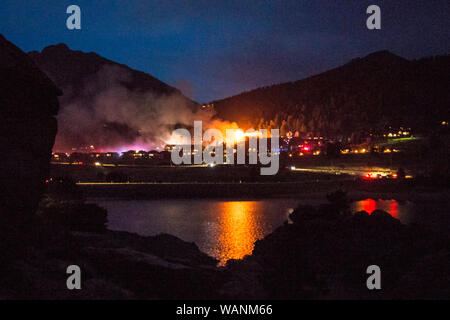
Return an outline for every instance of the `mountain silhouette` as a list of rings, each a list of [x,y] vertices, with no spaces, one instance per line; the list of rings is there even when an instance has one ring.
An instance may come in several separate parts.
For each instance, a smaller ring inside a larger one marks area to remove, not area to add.
[[[58,117],[59,130],[55,145],[56,150],[65,151],[85,149],[92,145],[100,149],[106,148],[114,150],[119,147],[135,147],[137,140],[140,147],[149,147],[149,143],[159,141],[168,135],[178,123],[192,122],[189,117],[198,110],[198,104],[185,96],[177,89],[148,74],[107,59],[95,53],[72,50],[65,44],[59,44],[46,47],[41,52],[35,51],[27,53],[36,64],[64,93],[60,100],[61,111]]]
[[[311,132],[326,135],[339,135],[378,129],[391,125],[413,127],[417,130],[431,130],[438,122],[448,119],[450,102],[450,55],[431,57],[411,61],[387,51],[378,51],[361,58],[357,58],[344,65],[302,80],[260,88],[224,99],[212,102],[218,115],[224,119],[236,121],[246,127],[280,127],[284,130]]]
[[[126,65],[117,63],[107,59],[93,52],[86,53],[81,51],[72,50],[65,44],[61,43],[56,45],[47,46],[41,52],[37,51],[32,51],[28,53],[39,68],[44,71],[47,75],[58,87],[63,88],[70,87],[74,94],[79,94],[87,80],[106,66],[115,66],[131,74],[128,81],[122,83],[128,90],[137,90],[145,92],[152,92],[158,95],[182,95],[181,91],[169,85],[146,73],[131,68]],[[194,103],[190,99],[186,98],[189,103]]]

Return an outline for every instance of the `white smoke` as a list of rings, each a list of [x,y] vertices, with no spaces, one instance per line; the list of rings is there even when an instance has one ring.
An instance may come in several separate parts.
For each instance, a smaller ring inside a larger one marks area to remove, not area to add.
[[[191,127],[195,120],[202,120],[208,127],[208,123],[221,122],[214,118],[214,112],[199,109],[189,106],[189,101],[178,92],[171,95],[157,95],[152,92],[145,92],[134,90],[129,90],[126,85],[131,79],[131,73],[123,67],[106,65],[90,79],[85,82],[80,95],[74,96],[72,88],[63,88],[65,93],[61,100],[61,110],[58,116],[59,128],[54,150],[59,151],[65,151],[80,147],[93,145],[98,151],[121,151],[131,149],[139,149],[150,150],[170,142],[173,129],[177,127]]]

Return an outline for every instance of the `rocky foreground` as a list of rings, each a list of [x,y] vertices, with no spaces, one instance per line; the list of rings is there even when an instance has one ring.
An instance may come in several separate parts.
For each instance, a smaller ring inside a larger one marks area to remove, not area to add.
[[[240,262],[229,263],[229,268],[233,274],[241,274],[250,273],[263,290],[256,293],[257,298],[284,299],[448,299],[450,295],[450,239],[448,235],[434,233],[419,226],[405,226],[385,212],[377,210],[370,215],[366,212],[359,212],[353,215],[338,211],[332,203],[318,208],[306,206],[297,208],[291,216],[293,223],[282,226],[262,240],[257,242],[252,255]],[[366,272],[369,265],[378,265],[381,270],[381,290],[367,290],[366,281],[369,276]],[[245,287],[253,287],[248,277],[242,277],[242,289],[239,296],[245,297]]]
[[[106,231],[102,233],[80,232],[71,232],[54,239],[44,247],[32,245],[22,259],[17,259],[3,270],[0,297],[4,299],[179,299],[186,298],[205,299],[215,294],[217,281],[221,280],[220,273],[215,266],[215,260],[200,252],[194,244],[187,243],[169,235],[146,238],[127,233]],[[78,265],[81,270],[81,290],[68,290],[66,286],[67,275],[66,268],[70,265]]]
[[[226,267],[218,268],[215,260],[200,252],[197,246],[168,235],[145,237],[127,233],[106,231],[107,214],[104,209],[84,203],[74,186],[60,182],[59,191],[41,201],[45,186],[44,181],[49,175],[49,162],[57,128],[55,117],[59,107],[58,98],[62,93],[23,51],[0,35],[0,113],[2,121],[0,128],[0,140],[3,150],[9,150],[0,157],[0,180],[2,188],[0,195],[0,299],[257,299],[330,299],[334,298],[369,299],[409,298],[422,299],[444,299],[450,297],[450,243],[448,234],[441,234],[416,226],[404,226],[384,212],[350,214],[342,193],[329,196],[330,203],[319,208],[299,207],[291,216],[292,223],[287,223],[256,244],[253,254],[240,261],[230,261]],[[380,265],[382,274],[382,290],[370,291],[366,288],[366,267],[372,264]],[[81,290],[67,290],[66,281],[69,276],[66,271],[71,264],[81,267]]]
[[[242,260],[230,261],[226,267],[216,267],[217,261],[201,252],[196,245],[165,234],[152,237],[144,237],[124,232],[109,231],[105,229],[107,214],[103,208],[78,202],[61,202],[43,201],[33,230],[26,238],[16,239],[27,245],[10,245],[4,252],[10,252],[8,261],[3,260],[0,295],[4,299],[249,299],[448,299],[450,295],[450,239],[448,235],[436,233],[418,226],[405,226],[385,212],[375,211],[370,215],[364,212],[349,214],[343,194],[330,195],[330,203],[317,207],[301,206],[292,213],[291,220],[257,243],[252,255]],[[66,268],[74,264],[80,266],[82,273],[82,290],[68,290]],[[374,264],[381,268],[382,290],[367,290],[367,267]]]

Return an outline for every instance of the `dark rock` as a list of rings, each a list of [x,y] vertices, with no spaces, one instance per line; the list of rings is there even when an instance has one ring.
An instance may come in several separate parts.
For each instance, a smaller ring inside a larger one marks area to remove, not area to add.
[[[354,214],[355,219],[365,219],[369,217],[369,213],[363,210],[364,211],[359,211],[355,213]]]
[[[291,217],[293,224],[286,224],[256,243],[252,255],[227,267],[233,274],[233,278],[259,279],[258,284],[262,289],[251,297],[261,299],[397,299],[401,297],[413,299],[441,299],[448,296],[450,280],[446,273],[450,264],[450,240],[447,235],[435,233],[418,226],[405,226],[384,211],[376,210],[371,215],[363,211],[351,216],[330,213],[333,205],[326,205],[316,208],[301,206],[294,211]],[[382,291],[368,290],[366,286],[367,267],[373,264],[380,266],[382,273]],[[250,281],[241,281],[235,292],[252,292]]]
[[[308,205],[300,205],[291,213],[289,217],[291,221],[295,224],[301,223],[304,220],[308,220],[318,218],[318,216],[316,208],[312,206]]]
[[[57,97],[63,93],[36,66],[30,57],[13,44],[0,35],[0,116],[1,120],[0,131],[0,144],[5,151],[0,158],[0,182],[2,189],[0,196],[0,225],[3,230],[9,229],[13,232],[19,231],[17,235],[26,234],[25,229],[30,226],[30,222],[44,190],[44,181],[48,175],[51,153],[57,129],[57,123],[55,117],[58,111],[59,105]]]
[[[377,222],[386,223],[400,223],[398,219],[393,218],[390,214],[385,211],[377,209],[372,212],[371,217],[374,221],[376,219]]]
[[[103,233],[81,232],[57,233],[52,240],[44,245],[38,244],[25,256],[7,268],[8,277],[0,277],[0,296],[6,299],[221,299],[226,295],[218,291],[226,281],[228,273],[215,267],[217,262],[200,251],[197,246],[169,235],[160,235],[152,237],[143,237],[125,232],[108,231]],[[80,266],[82,273],[82,290],[66,290],[66,267],[73,264]]]

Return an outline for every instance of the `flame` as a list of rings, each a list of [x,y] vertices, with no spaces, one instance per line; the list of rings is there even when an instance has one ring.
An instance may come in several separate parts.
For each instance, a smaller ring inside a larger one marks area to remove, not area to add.
[[[247,137],[262,137],[263,135],[262,131],[257,131],[251,128],[245,131],[235,122],[231,122],[215,120],[206,127],[203,128],[205,131],[209,129],[215,129],[221,132],[222,138],[215,141],[203,141],[204,144],[208,144],[211,143],[215,144],[219,143],[234,144],[245,141]],[[194,141],[186,141],[185,137],[173,133],[165,141],[166,144],[180,145],[183,144],[190,144]]]
[[[166,144],[175,145],[186,145],[191,144],[191,141],[186,141],[189,140],[185,137],[181,135],[174,132],[173,131],[171,135],[165,142]]]
[[[232,137],[233,141],[237,142],[241,142],[241,141],[245,140],[245,134],[242,129],[239,129],[234,131],[234,135]]]
[[[230,137],[227,135],[226,139],[227,143],[237,143],[245,141],[246,137],[261,137],[263,136],[262,132],[258,131],[253,130],[255,129],[250,129],[245,132],[241,129],[235,129]]]

